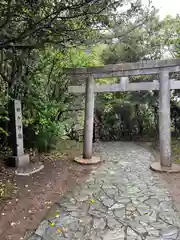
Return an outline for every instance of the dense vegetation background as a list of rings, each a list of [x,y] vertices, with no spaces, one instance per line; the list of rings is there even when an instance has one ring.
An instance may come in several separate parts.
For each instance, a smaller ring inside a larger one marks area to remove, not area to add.
[[[3,149],[8,146],[8,137],[11,133],[8,122],[11,117],[8,113],[8,102],[12,99],[21,99],[23,107],[25,148],[36,148],[40,151],[48,151],[55,146],[60,139],[67,138],[80,140],[83,123],[84,96],[76,96],[68,93],[67,87],[71,80],[63,74],[63,68],[70,67],[95,66],[114,63],[127,62],[132,62],[151,59],[178,58],[180,54],[180,16],[175,17],[167,16],[164,20],[159,19],[157,10],[149,4],[147,7],[143,6],[140,1],[111,0],[93,1],[78,0],[74,1],[68,0],[55,1],[42,0],[24,1],[9,0],[0,2],[0,143]],[[95,116],[99,129],[99,135],[102,140],[110,140],[153,139],[158,137],[158,92],[137,92],[97,94]],[[178,102],[179,90],[172,92],[171,97],[172,134],[178,137],[180,132],[180,106]],[[151,81],[151,77],[142,76],[137,78],[131,78],[130,81]],[[116,82],[120,79],[100,79],[99,82]],[[74,79],[73,84],[78,82]]]

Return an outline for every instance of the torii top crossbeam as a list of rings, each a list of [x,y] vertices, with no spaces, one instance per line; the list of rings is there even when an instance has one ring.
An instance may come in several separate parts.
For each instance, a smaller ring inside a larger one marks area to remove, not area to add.
[[[171,128],[170,111],[170,89],[180,89],[180,82],[169,78],[169,73],[176,72],[180,72],[180,59],[171,59],[167,60],[145,61],[134,63],[125,63],[119,64],[109,65],[98,67],[68,68],[64,69],[64,73],[72,77],[75,77],[79,79],[85,79],[86,86],[71,86],[68,88],[69,92],[76,93],[86,93],[85,115],[84,132],[84,138],[83,159],[92,159],[92,148],[93,126],[94,100],[94,92],[111,92],[124,91],[159,90],[159,127],[160,149],[160,164],[152,167],[154,169],[162,171],[180,171],[180,168],[172,164],[171,155],[171,133],[170,126]],[[155,79],[155,80],[151,82],[147,82],[129,83],[128,76],[149,75],[153,75],[156,74],[160,74],[159,80]],[[106,78],[108,77],[120,77],[120,84],[101,84],[99,85],[94,83],[94,78]]]
[[[129,63],[113,64],[97,67],[90,67],[72,68],[68,68],[64,69],[64,72],[69,75],[76,75],[85,77],[86,76],[90,75],[95,78],[122,76],[126,76],[147,75],[160,73],[159,72],[160,69],[165,69],[170,72],[176,72],[180,71],[180,59],[171,59],[167,60],[154,60],[144,61],[133,63]]]

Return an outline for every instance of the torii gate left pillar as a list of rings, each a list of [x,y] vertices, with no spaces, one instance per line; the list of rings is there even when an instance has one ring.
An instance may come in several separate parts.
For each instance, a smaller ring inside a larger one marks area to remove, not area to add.
[[[84,128],[84,137],[83,155],[83,159],[91,159],[93,154],[92,149],[93,149],[92,145],[93,139],[93,130],[94,112],[94,81],[93,77],[90,76],[87,80],[86,83],[86,90],[85,109]]]
[[[93,132],[94,112],[94,103],[95,99],[94,86],[94,79],[91,75],[86,79],[85,96],[85,107],[84,126],[84,132],[83,151],[83,156],[77,157],[75,157],[75,161],[82,164],[96,164],[100,163],[100,158],[97,156],[93,156]]]

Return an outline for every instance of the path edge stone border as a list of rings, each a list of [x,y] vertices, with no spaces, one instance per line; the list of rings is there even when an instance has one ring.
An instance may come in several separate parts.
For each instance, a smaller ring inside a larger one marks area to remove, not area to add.
[[[97,164],[102,163],[101,158],[97,156],[92,156],[92,158],[90,159],[86,159],[81,156],[77,157],[75,157],[74,160],[76,162],[83,165],[93,165]]]
[[[160,165],[160,162],[155,162],[150,165],[150,169],[157,172],[165,172],[172,173],[176,173],[180,172],[180,166],[176,164],[173,163],[171,167],[172,168],[165,168]]]
[[[33,174],[38,172],[44,168],[44,165],[40,162],[37,164],[33,164],[34,166],[33,168],[29,168],[29,170],[27,165],[27,169],[24,170],[23,168],[17,168],[15,171],[15,175],[22,176],[29,176]]]

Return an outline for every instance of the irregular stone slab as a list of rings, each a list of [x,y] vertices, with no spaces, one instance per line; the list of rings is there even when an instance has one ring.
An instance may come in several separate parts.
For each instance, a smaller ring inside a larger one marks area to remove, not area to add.
[[[145,227],[147,232],[148,232],[148,235],[155,237],[159,237],[160,235],[160,233],[158,229],[155,229],[155,228],[148,225],[148,226]]]
[[[149,236],[148,236],[147,235],[146,240],[163,240],[155,237]]]
[[[44,235],[45,231],[49,226],[49,224],[47,220],[45,220],[41,222],[39,226],[35,232],[35,234],[41,237]]]
[[[29,238],[27,239],[32,240],[41,240],[43,239],[39,236],[35,234],[34,234]],[[24,239],[26,240],[26,238]]]
[[[170,226],[166,228],[161,230],[160,235],[162,236],[163,240],[176,240],[178,236],[179,232],[179,229],[173,226]]]
[[[108,209],[111,210],[120,209],[125,208],[125,205],[123,204],[117,203],[115,204],[111,207]]]
[[[122,196],[120,197],[121,196],[117,196],[116,195],[115,200],[122,204],[127,204],[132,201],[131,200],[130,198],[123,198]]]
[[[89,215],[99,218],[101,218],[102,216],[102,218],[106,216],[106,213],[102,212],[99,210],[90,209],[88,213],[89,213]]]
[[[81,202],[86,201],[90,198],[89,197],[88,195],[80,195],[76,197],[76,200]]]
[[[137,208],[137,210],[140,214],[141,215],[145,215],[153,211],[151,210],[153,209],[149,209],[149,206],[142,204],[144,205],[140,204]]]
[[[151,223],[150,227],[151,226],[158,230],[161,230],[167,227],[168,227],[167,223],[166,223],[162,221],[160,221],[156,222]]]
[[[138,235],[133,229],[132,229],[128,227],[127,232],[127,236],[132,237],[136,237],[137,239]]]
[[[103,218],[97,219],[99,218],[94,218],[93,227],[94,228],[100,229],[104,229],[106,225],[106,223],[104,219]]]
[[[121,222],[119,222],[112,216],[108,216],[107,220],[107,224],[109,228],[114,229],[114,228],[123,227],[122,223],[121,225],[120,223]]]
[[[131,199],[131,201],[134,206],[138,206],[141,202],[137,199]]]
[[[109,198],[105,198],[104,200],[103,198],[103,204],[108,207],[112,207],[113,203],[114,205],[114,200],[113,200]]]
[[[126,207],[126,208],[127,211],[131,211],[132,212],[136,210],[136,207],[132,204],[128,204]]]
[[[144,233],[147,233],[147,231],[145,227],[139,222],[135,220],[128,223],[130,224],[130,225],[133,229],[141,234],[145,235],[149,235]]]
[[[125,234],[123,229],[116,229],[112,231],[110,231],[106,233],[105,234],[103,238],[103,240],[124,240]]]
[[[113,187],[114,188],[105,189],[106,194],[109,196],[113,196],[118,194],[118,190],[117,189]]]
[[[147,200],[144,202],[152,208],[152,209],[157,208],[158,210],[159,204],[159,200],[155,198],[151,198]]]
[[[116,209],[118,210],[114,210],[114,215],[117,217],[121,219],[125,218],[125,209]]]

